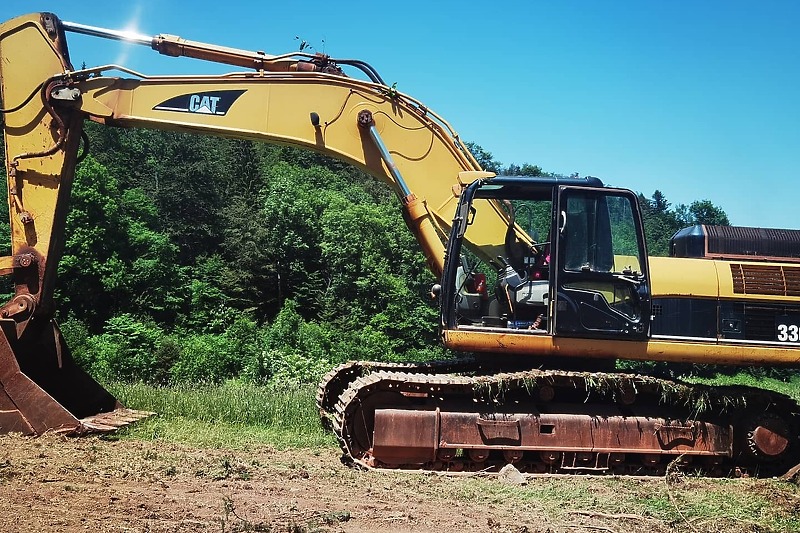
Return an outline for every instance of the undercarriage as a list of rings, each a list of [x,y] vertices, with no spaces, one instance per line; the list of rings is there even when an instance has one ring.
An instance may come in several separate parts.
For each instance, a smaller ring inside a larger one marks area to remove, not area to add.
[[[631,374],[540,370],[494,371],[488,363],[469,361],[418,364],[348,363],[326,375],[317,398],[323,419],[338,437],[346,461],[367,468],[419,471],[495,473],[509,463],[523,473],[663,475],[670,464],[709,476],[779,476],[800,461],[798,435],[800,408],[789,396],[759,389],[739,386],[712,387]]]

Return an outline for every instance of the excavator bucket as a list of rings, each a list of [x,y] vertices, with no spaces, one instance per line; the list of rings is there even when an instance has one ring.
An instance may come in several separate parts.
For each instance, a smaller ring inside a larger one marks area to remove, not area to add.
[[[21,340],[17,340],[16,327],[14,320],[0,320],[0,433],[20,433],[28,435],[40,435],[46,432],[54,432],[70,435],[111,432],[132,422],[148,416],[152,413],[124,408],[117,399],[79,367],[75,363],[56,323],[51,321],[42,325],[30,324],[28,328],[42,328],[38,331],[26,331]]]

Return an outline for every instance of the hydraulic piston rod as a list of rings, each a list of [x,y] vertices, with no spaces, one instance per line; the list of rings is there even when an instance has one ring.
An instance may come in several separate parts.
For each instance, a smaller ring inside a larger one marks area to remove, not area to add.
[[[294,71],[314,71],[319,69],[313,62],[300,60],[289,56],[273,56],[263,53],[218,46],[205,43],[187,40],[177,36],[162,34],[152,37],[130,31],[108,29],[65,21],[61,21],[62,28],[66,31],[114,40],[133,43],[150,47],[161,54],[174,57],[187,57],[260,70],[281,72]],[[293,54],[291,55],[314,58],[306,54]]]
[[[402,198],[408,198],[411,194],[411,192],[399,171],[391,155],[377,130],[372,114],[369,110],[362,110],[358,115],[358,122],[359,126],[367,130],[369,134],[397,185],[402,193]]]
[[[375,83],[386,85],[375,69],[365,62],[356,60],[334,60],[323,54],[311,54],[295,52],[278,56],[270,55],[260,51],[252,51],[220,46],[184,39],[178,36],[162,34],[151,37],[132,31],[114,30],[65,21],[61,21],[62,28],[66,31],[108,39],[133,43],[150,47],[163,55],[174,57],[187,57],[237,66],[251,69],[275,72],[322,72],[339,75],[345,75],[337,63],[353,66],[361,70]]]
[[[114,30],[65,21],[60,21],[64,30],[76,33],[115,40],[148,46],[152,46],[155,38],[148,36],[131,31],[119,30]]]
[[[426,261],[437,277],[441,277],[444,267],[444,251],[441,239],[432,222],[432,217],[424,200],[416,196],[410,189],[402,176],[389,151],[376,128],[372,112],[368,110],[361,110],[357,116],[358,126],[367,131],[396,184],[403,207],[408,225],[422,245],[422,249],[426,251]]]

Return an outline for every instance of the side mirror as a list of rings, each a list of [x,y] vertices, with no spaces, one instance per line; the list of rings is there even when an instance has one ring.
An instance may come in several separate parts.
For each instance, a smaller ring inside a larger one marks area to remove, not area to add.
[[[431,298],[435,300],[439,297],[441,293],[442,287],[439,283],[435,284],[431,287],[430,292]]]

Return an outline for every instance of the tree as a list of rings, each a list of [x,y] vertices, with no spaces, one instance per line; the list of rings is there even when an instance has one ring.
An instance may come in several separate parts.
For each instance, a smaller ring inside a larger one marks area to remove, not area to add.
[[[643,218],[649,255],[664,256],[669,254],[669,239],[680,229],[697,224],[729,225],[728,217],[722,209],[716,206],[708,200],[695,201],[689,207],[681,203],[672,210],[664,194],[657,189],[649,200],[640,193],[638,198]]]
[[[466,142],[465,145],[474,156],[479,164],[484,170],[498,174],[500,174],[501,168],[502,167],[501,163],[495,160],[492,154],[476,143],[470,142]]]
[[[509,166],[501,170],[501,175],[522,176],[529,176],[536,177],[546,175],[538,165],[533,165],[525,162],[523,165],[510,164]]]
[[[140,189],[121,190],[119,183],[104,167],[89,155],[77,170],[73,187],[70,212],[67,218],[65,251],[59,266],[60,283],[57,296],[63,316],[73,315],[86,323],[95,331],[115,314],[134,311],[168,323],[173,322],[186,300],[187,278],[185,270],[177,263],[178,249],[165,234],[155,229],[159,218],[157,209]]]
[[[656,190],[650,199],[645,198],[640,192],[638,198],[642,213],[649,255],[664,256],[669,255],[669,239],[683,226],[674,212],[669,208],[670,204],[661,191]]]
[[[434,341],[435,310],[424,298],[433,282],[433,278],[427,271],[422,253],[410,232],[395,230],[403,222],[396,207],[387,205],[353,204],[335,196],[323,214],[323,233],[320,245],[329,279],[325,295],[326,315],[345,324],[357,324],[361,327],[368,326],[389,336],[397,352]]]
[[[90,125],[87,129],[97,159],[118,182],[120,190],[137,188],[145,193],[160,213],[158,229],[169,235],[171,241],[178,246],[180,257],[184,263],[191,263],[194,257],[214,254],[222,239],[219,214],[230,191],[227,185],[231,180],[233,154],[241,145],[231,145],[234,141],[201,135],[139,129],[127,130]],[[249,169],[250,164],[243,161],[235,170]]]
[[[689,207],[689,211],[692,217],[694,224],[715,225],[721,225],[726,226],[731,224],[725,212],[721,208],[716,206],[708,200],[693,201]]]
[[[655,190],[652,196],[652,199],[650,204],[655,214],[663,215],[668,213],[669,203],[666,198],[661,191]]]

